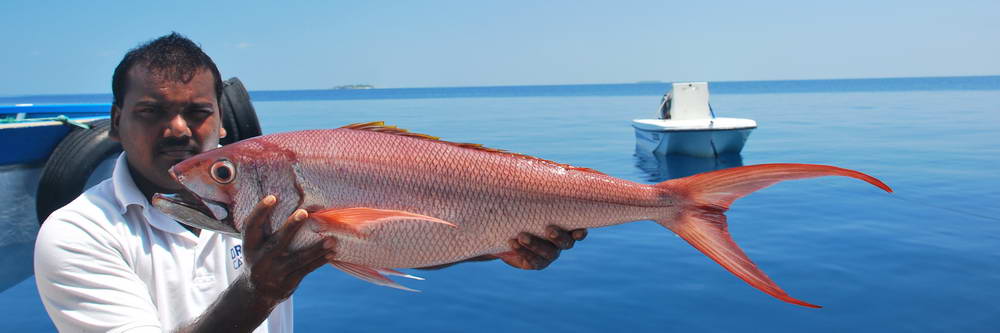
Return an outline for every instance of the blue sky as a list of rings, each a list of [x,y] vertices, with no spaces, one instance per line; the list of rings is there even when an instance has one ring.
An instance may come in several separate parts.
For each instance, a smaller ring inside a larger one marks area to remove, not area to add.
[[[239,76],[251,90],[316,89],[363,82],[381,87],[405,87],[617,83],[651,80],[671,81],[692,80],[720,81],[835,78],[1000,75],[1000,2],[994,1],[515,1],[455,1],[187,2],[147,4],[95,1],[68,4],[37,1],[5,1],[0,4],[0,74],[0,95],[83,93],[109,93],[112,70],[129,47],[175,30],[198,42],[218,64],[224,76]]]

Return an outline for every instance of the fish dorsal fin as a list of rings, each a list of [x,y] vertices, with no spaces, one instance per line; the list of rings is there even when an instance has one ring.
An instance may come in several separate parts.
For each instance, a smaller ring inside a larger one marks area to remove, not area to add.
[[[376,122],[358,123],[344,126],[341,128],[348,129],[370,131],[390,134],[404,136],[413,137],[430,140],[439,140],[439,137],[436,137],[428,135],[410,132],[404,129],[401,129],[395,126],[385,126],[383,121],[374,121]]]
[[[460,143],[441,140],[437,137],[424,134],[413,133],[395,126],[386,126],[383,121],[374,121],[376,122],[359,123],[343,126],[342,128],[346,129],[368,131],[404,136],[433,141],[445,144],[492,153],[500,154],[533,161],[537,161],[571,170],[604,175],[602,172],[592,169],[573,166],[522,154],[515,153],[499,149],[485,147],[480,144],[466,143]]]

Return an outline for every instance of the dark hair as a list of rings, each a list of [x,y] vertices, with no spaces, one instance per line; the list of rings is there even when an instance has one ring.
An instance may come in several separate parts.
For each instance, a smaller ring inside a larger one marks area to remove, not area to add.
[[[210,57],[202,51],[199,46],[189,39],[175,32],[171,33],[140,45],[129,51],[115,69],[113,76],[112,88],[115,106],[122,107],[128,78],[128,71],[135,66],[140,64],[146,66],[149,71],[160,75],[167,79],[188,83],[199,70],[206,69],[210,70],[214,77],[215,90],[217,99],[221,101],[223,86],[220,74],[217,67]]]

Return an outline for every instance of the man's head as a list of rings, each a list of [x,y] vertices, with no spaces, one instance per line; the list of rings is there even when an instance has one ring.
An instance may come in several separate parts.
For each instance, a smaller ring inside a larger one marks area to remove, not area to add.
[[[171,192],[181,188],[166,172],[173,165],[195,154],[217,147],[220,137],[226,136],[220,117],[219,101],[222,93],[222,80],[215,63],[195,43],[176,33],[172,33],[141,45],[128,52],[115,70],[112,84],[114,99],[110,136],[120,142],[127,154],[131,173],[140,189],[148,197],[157,192]]]

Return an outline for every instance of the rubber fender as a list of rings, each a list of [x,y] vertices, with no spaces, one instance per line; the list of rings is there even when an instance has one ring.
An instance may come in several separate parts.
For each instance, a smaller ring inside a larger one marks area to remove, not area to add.
[[[36,200],[36,212],[40,224],[55,210],[67,204],[81,194],[92,172],[106,159],[122,151],[121,145],[107,136],[111,123],[110,119],[100,119],[89,123],[91,129],[75,128],[61,140],[50,156],[43,169],[38,186]]]
[[[261,135],[261,129],[259,121],[251,101],[249,94],[242,83],[238,78],[234,77],[225,81],[223,85],[223,94],[220,103],[223,125],[228,135],[224,138],[220,139],[220,144],[225,145],[249,138]]]

